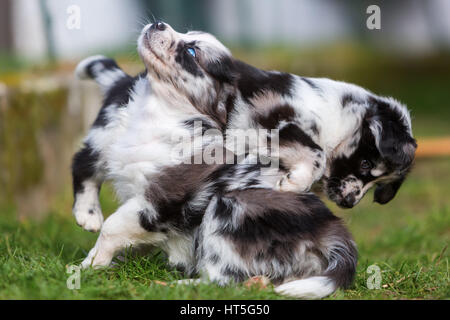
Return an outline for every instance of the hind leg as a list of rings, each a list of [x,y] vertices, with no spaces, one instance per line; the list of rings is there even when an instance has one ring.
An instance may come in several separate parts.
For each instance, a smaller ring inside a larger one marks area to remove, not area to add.
[[[93,150],[88,143],[73,157],[72,169],[74,200],[73,210],[72,211],[78,225],[84,229],[89,231],[96,232],[100,230],[103,222],[103,217],[98,196],[103,179],[97,169],[97,164],[99,160],[99,153]]]
[[[103,216],[99,200],[98,194],[100,190],[100,183],[93,179],[89,179],[84,181],[82,190],[76,193],[72,212],[76,220],[77,224],[87,231],[95,232],[99,231],[103,223]]]
[[[230,228],[232,228],[235,210],[240,210],[233,201],[228,198],[218,196],[214,196],[211,200],[207,208],[201,225],[199,229],[199,244],[197,249],[198,267],[199,272],[203,279],[222,285],[235,282],[241,282],[246,280],[251,276],[248,266],[241,256],[236,250],[234,243],[221,233],[224,227],[224,222]],[[218,216],[222,214],[227,217],[222,222]]]
[[[150,232],[144,228],[142,219],[143,215],[149,212],[146,208],[143,202],[136,199],[130,199],[121,206],[116,212],[106,219],[103,225],[98,239],[95,245],[90,251],[88,255],[82,263],[81,267],[86,268],[90,266],[95,267],[108,266],[116,254],[123,249],[144,244],[155,244],[166,239],[166,234],[159,232]]]

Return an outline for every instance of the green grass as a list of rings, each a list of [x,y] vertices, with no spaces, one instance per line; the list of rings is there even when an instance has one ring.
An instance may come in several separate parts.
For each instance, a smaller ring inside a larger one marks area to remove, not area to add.
[[[450,299],[449,280],[449,257],[447,247],[450,234],[450,158],[419,160],[410,177],[405,183],[396,199],[384,206],[372,203],[371,195],[367,195],[362,203],[352,210],[340,210],[333,204],[327,202],[337,214],[345,219],[354,236],[359,248],[359,260],[355,285],[348,290],[336,292],[328,299]],[[285,299],[274,293],[271,288],[263,290],[249,289],[242,285],[220,288],[214,285],[188,286],[165,286],[152,282],[157,280],[166,282],[182,278],[181,274],[167,266],[162,252],[155,252],[145,257],[131,258],[113,268],[98,270],[81,271],[81,289],[69,290],[66,286],[67,277],[66,266],[79,263],[95,242],[96,235],[83,231],[76,226],[70,214],[70,205],[65,204],[66,209],[52,213],[44,220],[39,222],[26,220],[20,222],[13,218],[13,210],[4,210],[0,218],[0,299]],[[367,278],[371,275],[366,273],[367,267],[373,263],[381,268],[382,288],[378,290],[369,290],[366,286]],[[108,214],[114,210],[115,204],[107,188],[101,195],[102,206]]]

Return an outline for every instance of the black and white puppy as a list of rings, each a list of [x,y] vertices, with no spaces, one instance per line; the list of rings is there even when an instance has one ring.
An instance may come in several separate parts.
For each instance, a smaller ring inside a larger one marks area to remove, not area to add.
[[[198,273],[206,279],[222,284],[243,280],[256,275],[268,276],[277,286],[276,291],[288,295],[307,298],[319,298],[328,295],[338,288],[348,286],[354,277],[357,255],[355,244],[339,218],[333,215],[315,195],[309,193],[299,194],[274,190],[275,182],[282,178],[282,171],[274,170],[273,175],[260,175],[262,165],[243,162],[235,164],[191,164],[174,156],[173,150],[178,142],[169,137],[192,135],[192,121],[199,119],[213,128],[222,128],[224,123],[219,113],[203,104],[204,100],[215,99],[219,104],[219,89],[210,91],[215,80],[203,74],[185,44],[202,39],[195,47],[205,53],[204,64],[213,63],[219,58],[217,48],[225,49],[212,35],[193,33],[183,34],[171,33],[170,42],[164,42],[160,35],[169,27],[162,24],[154,24],[143,29],[138,41],[138,51],[149,72],[132,78],[123,73],[112,60],[101,57],[88,58],[77,67],[78,76],[94,78],[105,91],[105,101],[97,119],[85,140],[85,147],[75,156],[73,168],[76,199],[74,210],[78,223],[89,229],[102,228],[97,242],[82,263],[83,267],[109,265],[114,255],[126,247],[147,244],[159,246],[167,253],[170,264],[184,267],[190,273]],[[103,179],[112,180],[121,205],[101,226],[101,214],[96,196]],[[161,54],[163,44],[175,53],[169,58]],[[213,143],[200,138],[202,145]],[[198,150],[193,148],[193,158]],[[196,89],[199,94],[191,95]]]
[[[358,86],[327,79],[307,78],[275,71],[263,71],[233,58],[229,50],[209,34],[200,32],[178,33],[168,25],[161,22],[146,28],[155,28],[154,34],[144,40],[152,47],[148,56],[155,60],[159,67],[147,70],[150,75],[164,82],[171,84],[202,113],[212,116],[226,129],[262,128],[267,129],[278,129],[281,165],[289,172],[278,181],[278,189],[285,191],[308,191],[314,182],[324,177],[327,195],[341,207],[352,208],[372,186],[377,185],[374,200],[383,204],[391,200],[395,195],[411,166],[414,158],[416,143],[412,135],[410,116],[407,108],[392,98],[379,97]]]

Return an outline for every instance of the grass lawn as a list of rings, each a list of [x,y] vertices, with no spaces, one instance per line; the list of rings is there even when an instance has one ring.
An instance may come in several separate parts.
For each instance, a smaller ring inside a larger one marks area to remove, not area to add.
[[[345,219],[354,236],[359,248],[359,259],[356,281],[351,289],[337,292],[327,299],[450,299],[448,245],[450,233],[450,158],[435,159],[421,159],[395,199],[389,204],[381,206],[372,202],[372,195],[367,195],[362,203],[352,210],[342,210],[327,202],[337,214]],[[81,272],[81,289],[69,290],[66,285],[67,276],[66,265],[79,263],[95,242],[96,235],[81,230],[75,223],[69,211],[53,212],[43,222],[17,221],[12,210],[4,210],[0,216],[0,299],[284,299],[273,292],[271,288],[260,290],[239,285],[220,288],[214,285],[201,285],[196,287],[182,286],[169,287],[152,281],[169,281],[182,278],[181,274],[167,267],[163,255],[157,252],[149,256],[132,259],[125,263],[118,263],[116,267],[103,270],[89,270]],[[381,270],[381,290],[369,290],[365,284],[369,275],[366,271],[371,264],[376,264]],[[113,212],[115,206],[109,190],[105,188],[101,195],[104,212]]]

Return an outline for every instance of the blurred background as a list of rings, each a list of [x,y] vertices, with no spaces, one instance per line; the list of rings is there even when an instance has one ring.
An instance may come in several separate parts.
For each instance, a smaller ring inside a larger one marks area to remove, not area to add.
[[[347,0],[190,0],[0,0],[0,213],[11,212],[22,220],[31,217],[41,218],[52,212],[70,216],[72,201],[70,170],[70,161],[100,107],[101,98],[95,84],[77,81],[72,74],[76,63],[90,54],[102,54],[114,57],[129,73],[138,73],[143,67],[136,54],[135,43],[141,26],[156,19],[164,20],[181,32],[198,29],[211,32],[230,47],[235,56],[261,68],[275,69],[312,77],[326,77],[356,83],[382,95],[391,95],[407,104],[413,114],[413,129],[420,146],[416,168],[409,182],[411,190],[400,191],[397,201],[398,206],[411,205],[411,209],[424,213],[424,207],[435,206],[447,210],[450,178],[449,140],[450,130],[450,0],[351,1]],[[380,7],[381,29],[371,29],[366,25],[371,13],[366,12],[369,4]],[[114,211],[115,203],[109,187],[102,191],[103,204],[107,213]],[[375,207],[382,212],[386,207]]]

